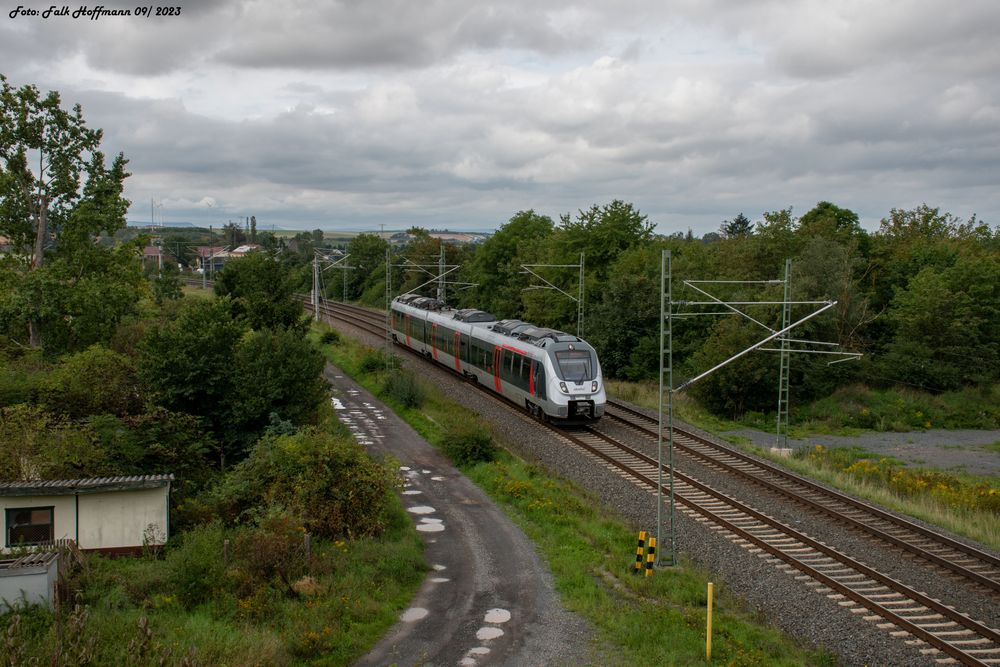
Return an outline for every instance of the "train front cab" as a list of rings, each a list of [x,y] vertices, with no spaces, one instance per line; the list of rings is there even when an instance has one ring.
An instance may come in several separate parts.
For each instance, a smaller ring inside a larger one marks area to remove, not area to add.
[[[603,416],[606,402],[606,395],[596,354],[589,345],[577,343],[570,343],[546,348],[548,364],[552,366],[554,376],[549,381],[549,393],[552,398],[550,402],[552,416],[570,421],[595,421]]]

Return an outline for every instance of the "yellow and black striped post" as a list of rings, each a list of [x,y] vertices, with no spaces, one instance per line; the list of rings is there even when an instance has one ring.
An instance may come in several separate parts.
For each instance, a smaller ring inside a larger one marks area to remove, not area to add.
[[[646,531],[640,531],[638,539],[638,545],[636,551],[636,559],[634,567],[634,574],[638,574],[642,566],[642,559],[644,552],[646,536],[647,535]]]
[[[652,576],[655,561],[656,537],[649,537],[649,546],[647,552],[647,557],[645,575],[647,577]]]

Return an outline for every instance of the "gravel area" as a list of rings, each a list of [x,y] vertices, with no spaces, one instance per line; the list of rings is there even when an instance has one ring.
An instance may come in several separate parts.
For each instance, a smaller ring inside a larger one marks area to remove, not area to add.
[[[857,436],[818,435],[800,439],[788,439],[788,446],[793,448],[812,447],[818,443],[828,447],[861,447],[879,456],[893,457],[908,465],[957,471],[986,476],[1000,476],[1000,448],[987,448],[1000,442],[1000,430],[929,430],[920,432],[890,433],[867,433]],[[723,435],[748,438],[755,446],[770,447],[774,445],[775,435],[751,429],[744,429],[728,432]]]
[[[678,511],[676,531],[678,551],[682,559],[708,571],[718,588],[742,600],[747,609],[757,613],[804,644],[823,648],[838,656],[842,665],[935,665],[935,660],[904,640],[890,637],[887,631],[840,606],[836,601],[814,591],[809,586]],[[563,444],[525,416],[513,416],[507,408],[461,382],[444,369],[431,367],[408,355],[403,355],[404,363],[414,366],[424,377],[436,383],[445,396],[472,409],[494,423],[496,431],[514,453],[571,480],[590,491],[605,507],[630,521],[637,529],[655,529],[656,498],[615,474],[600,463]],[[974,616],[995,626],[999,624],[997,599],[974,602],[969,609],[969,597],[979,594],[964,590],[949,578],[927,568],[924,564],[889,553],[870,540],[835,526],[783,500],[762,494],[759,488],[741,483],[679,457],[677,467],[726,492],[748,500],[761,511],[777,517],[849,553],[864,554],[863,560],[937,597],[958,602]],[[622,545],[624,559],[631,550],[631,545]],[[373,336],[364,335],[371,344],[380,344]]]

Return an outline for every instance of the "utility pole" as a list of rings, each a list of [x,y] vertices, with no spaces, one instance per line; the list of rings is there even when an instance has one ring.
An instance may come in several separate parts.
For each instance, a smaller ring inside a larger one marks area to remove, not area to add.
[[[319,304],[320,300],[319,293],[319,260],[318,256],[314,255],[313,264],[313,277],[312,300],[314,311],[314,320],[319,322],[320,318]]]
[[[385,335],[384,346],[385,370],[388,375],[390,368],[391,340],[390,335],[391,294],[391,267],[390,246],[386,240],[385,257],[385,294],[384,298],[385,320]],[[380,238],[385,239],[384,223],[380,225],[381,231]]]
[[[440,248],[440,253],[438,269],[439,273],[437,292],[437,299],[443,302],[446,300],[445,275],[445,251],[444,244],[442,241]]]
[[[780,338],[780,357],[776,435],[775,447],[782,448],[787,447],[787,434],[789,414],[789,385],[790,365],[789,342],[787,335]],[[782,306],[782,328],[786,328],[790,320],[790,281],[791,259],[786,259],[785,266],[784,291],[784,302]]]

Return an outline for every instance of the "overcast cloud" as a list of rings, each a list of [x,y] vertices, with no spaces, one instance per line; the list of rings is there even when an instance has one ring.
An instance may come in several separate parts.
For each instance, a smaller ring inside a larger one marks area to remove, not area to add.
[[[217,224],[254,214],[263,227],[365,230],[411,226],[492,230],[524,208],[555,216],[619,198],[632,202],[664,231],[716,231],[722,219],[790,207],[800,216],[822,199],[853,209],[871,229],[892,209],[928,203],[966,219],[974,213],[993,225],[1000,221],[1000,5],[993,0],[799,1],[544,2],[520,0],[491,4],[454,0],[344,0],[328,3],[300,0],[179,0],[181,17],[9,18],[19,3],[42,12],[50,2],[4,0],[0,24],[0,71],[14,84],[59,90],[67,105],[80,102],[89,125],[105,129],[104,151],[126,153],[133,175],[127,182],[131,221],[149,221],[153,199],[158,220]],[[104,7],[134,9],[136,4],[105,0]]]

